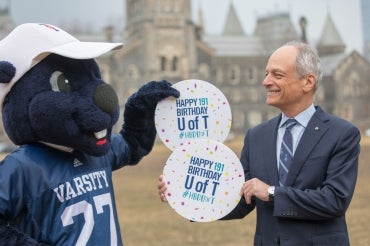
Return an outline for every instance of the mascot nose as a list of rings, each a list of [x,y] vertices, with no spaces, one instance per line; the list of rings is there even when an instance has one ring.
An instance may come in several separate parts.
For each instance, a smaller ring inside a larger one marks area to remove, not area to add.
[[[103,111],[112,115],[114,114],[118,106],[118,99],[117,95],[114,90],[110,85],[106,84],[99,84],[96,88],[94,93],[93,96],[94,103]]]

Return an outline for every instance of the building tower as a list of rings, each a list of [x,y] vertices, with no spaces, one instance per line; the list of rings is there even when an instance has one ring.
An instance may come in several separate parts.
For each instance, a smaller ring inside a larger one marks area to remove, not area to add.
[[[336,27],[332,18],[330,14],[328,13],[320,39],[317,45],[318,54],[321,56],[331,55],[344,53],[346,46]]]
[[[123,78],[130,83],[136,85],[136,88],[146,81],[166,79],[172,82],[176,82],[186,78],[192,78],[197,68],[196,47],[196,28],[192,20],[190,0],[126,0],[126,15],[127,21],[124,36],[125,49],[117,55],[121,65],[121,80]]]

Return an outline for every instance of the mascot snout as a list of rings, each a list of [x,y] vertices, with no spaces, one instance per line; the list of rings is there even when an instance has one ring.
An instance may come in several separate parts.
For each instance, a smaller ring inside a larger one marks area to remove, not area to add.
[[[99,84],[96,88],[93,95],[93,100],[96,106],[100,108],[103,111],[109,114],[113,115],[115,112],[118,106],[118,99],[117,95],[111,86],[107,84]]]

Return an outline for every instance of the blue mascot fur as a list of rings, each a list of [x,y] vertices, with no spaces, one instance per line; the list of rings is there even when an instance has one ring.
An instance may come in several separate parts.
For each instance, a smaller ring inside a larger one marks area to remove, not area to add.
[[[26,23],[17,27],[0,42],[0,95],[4,128],[11,141],[20,147],[7,156],[0,164],[0,245],[122,245],[112,181],[112,172],[124,166],[137,164],[153,147],[156,135],[154,115],[157,102],[169,96],[179,97],[179,93],[168,81],[149,82],[144,85],[126,101],[124,112],[124,124],[119,134],[112,134],[112,128],[119,118],[119,107],[118,98],[113,88],[102,80],[99,68],[94,58],[121,47],[120,43],[107,43],[81,42],[58,27],[46,24]]]

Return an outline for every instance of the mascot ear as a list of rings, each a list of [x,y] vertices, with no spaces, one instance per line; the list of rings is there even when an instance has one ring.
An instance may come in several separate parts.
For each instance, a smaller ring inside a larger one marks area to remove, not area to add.
[[[16,68],[10,63],[6,61],[0,61],[0,83],[9,83],[15,75],[16,71]]]

